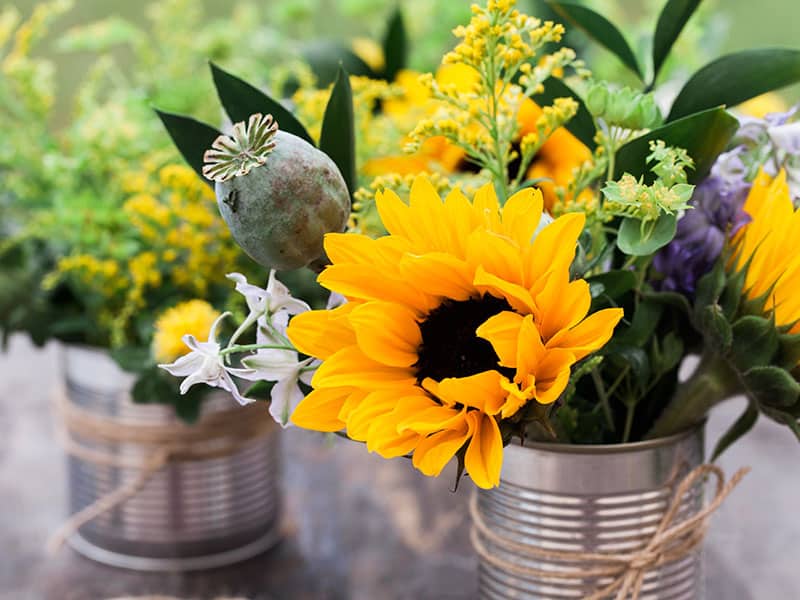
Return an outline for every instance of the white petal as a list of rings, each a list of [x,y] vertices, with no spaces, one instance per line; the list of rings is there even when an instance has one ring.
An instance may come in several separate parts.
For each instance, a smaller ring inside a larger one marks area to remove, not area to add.
[[[273,418],[284,428],[288,427],[290,423],[289,418],[304,396],[298,386],[296,377],[292,378],[286,378],[279,381],[274,385],[271,391],[271,399],[269,411]]]
[[[213,385],[204,379],[201,372],[196,372],[191,374],[182,381],[180,387],[180,392],[182,395],[187,393],[188,390],[193,386],[200,383],[205,383],[209,385]]]
[[[347,299],[341,294],[337,292],[332,291],[329,296],[326,306],[326,309],[330,310],[331,309],[336,308],[346,303],[347,303]]]
[[[179,358],[170,364],[158,364],[159,368],[163,369],[174,376],[180,377],[184,377],[202,368],[204,358],[202,354],[195,352],[191,352]]]
[[[232,394],[235,400],[241,405],[249,404],[256,401],[253,399],[246,398],[241,395],[237,387],[227,372],[223,371],[221,378],[219,380],[219,386]]]
[[[206,343],[211,344],[216,344],[216,331],[218,327],[222,320],[231,315],[232,313],[226,311],[219,316],[213,323],[209,332],[208,339]],[[219,347],[217,344],[217,348]]]

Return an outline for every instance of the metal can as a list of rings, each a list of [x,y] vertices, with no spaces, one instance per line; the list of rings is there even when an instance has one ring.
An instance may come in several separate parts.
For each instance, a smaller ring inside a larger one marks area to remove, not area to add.
[[[67,541],[77,551],[96,561],[131,569],[164,571],[205,569],[234,563],[261,553],[278,541],[280,522],[280,466],[279,427],[273,424],[229,454],[198,460],[172,460],[152,474],[135,494],[84,524]],[[179,423],[171,406],[160,404],[136,404],[131,399],[132,375],[123,371],[103,350],[79,346],[66,346],[62,355],[67,402],[84,412],[128,426],[167,426]],[[153,449],[137,442],[85,439],[72,433],[73,443],[113,459],[108,465],[70,452],[68,459],[69,512],[75,514],[140,476],[142,470],[135,465],[145,459]],[[201,417],[232,410],[238,405],[226,393],[211,395],[204,401]],[[226,440],[218,436],[213,440],[196,440],[199,448]],[[242,410],[241,419],[253,419],[253,412]],[[264,408],[264,418],[270,418]]]
[[[512,444],[506,447],[500,485],[494,489],[477,491],[476,513],[486,527],[506,544],[494,542],[476,529],[474,536],[486,552],[501,561],[480,560],[479,573],[480,597],[488,600],[515,599],[558,600],[583,598],[607,585],[611,579],[593,576],[564,578],[543,576],[543,572],[588,572],[594,565],[587,562],[546,557],[540,552],[528,554],[510,549],[527,545],[548,551],[576,553],[625,553],[640,550],[655,532],[673,498],[677,486],[687,473],[702,463],[704,452],[703,425],[685,433],[652,441],[614,445]],[[703,597],[702,552],[698,547],[680,559],[663,564],[646,572],[639,600],[696,600]],[[698,481],[682,499],[675,522],[680,522],[702,509],[703,485]],[[522,568],[501,568],[500,563],[511,564]]]

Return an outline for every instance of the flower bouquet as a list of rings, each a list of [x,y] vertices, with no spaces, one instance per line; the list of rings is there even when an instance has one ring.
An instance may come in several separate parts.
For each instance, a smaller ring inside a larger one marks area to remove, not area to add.
[[[276,416],[303,428],[345,435],[386,458],[407,457],[419,472],[437,477],[451,461],[481,489],[473,505],[475,547],[481,558],[481,590],[487,597],[567,592],[577,597],[697,595],[700,584],[699,552],[707,517],[743,475],[739,472],[726,486],[714,465],[702,465],[702,423],[712,406],[739,392],[749,399],[747,410],[718,443],[715,457],[764,414],[799,434],[798,303],[792,291],[798,268],[790,246],[797,221],[798,146],[793,113],[739,121],[726,108],[797,80],[800,51],[751,50],[721,57],[695,72],[666,104],[658,93],[669,51],[700,2],[667,1],[659,16],[647,65],[633,52],[618,29],[601,15],[577,3],[551,2],[549,6],[619,58],[637,84],[630,87],[598,79],[562,40],[565,26],[523,15],[510,0],[490,0],[485,7],[473,6],[471,21],[453,31],[458,41],[437,72],[417,75],[399,69],[387,84],[349,77],[343,67],[331,88],[296,91],[290,108],[217,66],[212,69],[219,98],[234,124],[228,134],[185,116],[161,115],[187,162],[214,184],[219,207],[235,241],[270,273],[267,289],[257,289],[236,278],[251,310],[227,343],[187,341],[192,352],[164,368],[192,383],[222,384],[228,374],[265,383]],[[325,309],[309,310],[278,284],[274,271],[306,266],[319,271],[318,282],[332,293]],[[702,480],[708,474],[718,478],[717,496],[702,508]],[[693,372],[681,377],[681,366],[689,355],[701,356]],[[240,336],[255,329],[255,344],[239,344]],[[396,147],[368,137],[377,130]]]

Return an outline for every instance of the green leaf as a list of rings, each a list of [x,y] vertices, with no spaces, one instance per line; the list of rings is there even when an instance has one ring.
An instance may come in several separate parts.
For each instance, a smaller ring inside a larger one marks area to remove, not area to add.
[[[778,332],[771,321],[762,317],[751,315],[747,315],[736,321],[732,326],[733,342],[731,349],[731,357],[738,370],[744,372],[756,367],[769,365],[772,361],[779,348]]]
[[[644,256],[651,255],[657,250],[666,245],[674,238],[677,230],[677,219],[676,215],[663,214],[658,217],[648,235],[642,236],[642,220],[630,217],[623,218],[618,232],[617,243],[618,248],[627,255],[636,256]]]
[[[702,0],[668,0],[660,13],[653,40],[653,74],[652,83],[656,81],[658,74],[674,44],[686,24]]]
[[[716,304],[703,306],[698,312],[700,330],[705,334],[707,344],[718,352],[726,352],[730,349],[734,339],[733,329],[731,325],[725,316],[720,306]]]
[[[271,114],[281,130],[292,134],[303,139],[314,146],[314,142],[305,128],[290,111],[280,103],[250,84],[218,67],[214,63],[210,63],[212,75],[219,99],[230,119],[234,122],[246,121],[254,113]]]
[[[335,81],[338,75],[339,66],[343,66],[350,75],[365,76],[375,80],[381,78],[368,65],[349,48],[340,43],[323,40],[308,44],[303,50],[303,57],[309,65],[317,78],[317,85],[321,88],[325,88]]]
[[[712,462],[716,460],[727,448],[752,429],[757,420],[759,413],[757,406],[749,401],[746,410],[718,441],[713,452],[712,458]]]
[[[550,77],[544,83],[542,92],[533,96],[534,101],[542,105],[551,105],[556,98],[572,98],[578,105],[578,110],[575,116],[565,124],[565,128],[589,148],[593,150],[596,146],[594,139],[596,132],[594,121],[584,102],[571,88],[560,79],[555,77]]]
[[[204,161],[203,157],[206,152],[221,133],[216,129],[207,124],[187,116],[162,111],[155,109],[175,145],[187,162],[206,184],[214,185],[205,178],[202,172]]]
[[[800,334],[782,333],[779,336],[779,365],[785,368],[792,369],[800,362]]]
[[[325,111],[320,138],[320,149],[332,159],[339,169],[351,194],[355,192],[356,178],[355,132],[352,93],[349,80],[349,75],[345,69],[340,66],[338,75]]]
[[[741,301],[744,286],[746,271],[741,270],[727,277],[725,288],[719,301],[724,313],[728,319],[733,319],[736,313]]]
[[[606,347],[611,352],[616,352],[618,347],[624,347],[629,346],[640,349],[652,336],[664,310],[663,304],[645,299],[638,304],[628,327],[613,337]]]
[[[642,80],[644,79],[641,69],[631,48],[618,28],[600,14],[580,4],[569,2],[549,1],[548,5],[554,9],[557,13],[583,30],[593,39],[614,54]]]
[[[693,183],[704,178],[720,153],[725,149],[738,128],[738,121],[721,107],[717,107],[669,123],[629,142],[620,148],[616,156],[615,178],[619,179],[624,173],[629,173],[638,178],[642,176],[651,180],[653,176],[649,171],[646,158],[650,153],[649,145],[651,141],[663,140],[667,146],[677,147],[685,149],[694,161],[694,170],[689,173],[689,182]]]
[[[150,347],[125,346],[120,348],[113,349],[109,352],[112,358],[123,370],[131,372],[140,372],[153,365],[154,360],[152,359]]]
[[[800,384],[785,370],[775,366],[769,365],[756,367],[747,371],[743,376],[744,384],[748,391],[759,404],[769,406],[780,409],[794,406],[800,397]]]
[[[408,41],[402,13],[398,6],[392,14],[388,22],[386,32],[382,43],[385,60],[384,77],[387,81],[392,82],[396,77],[398,72],[406,67],[408,51]]]
[[[723,56],[713,61],[696,72],[683,87],[673,104],[667,120],[671,121],[708,108],[721,105],[733,106],[764,93],[784,87],[800,81],[800,50],[775,48],[746,50]]]
[[[695,297],[695,313],[699,316],[700,312],[706,307],[712,305],[717,304],[719,299],[725,288],[726,281],[723,261],[717,261],[713,269],[704,275],[698,280]]]
[[[634,272],[626,270],[614,270],[592,276],[585,279],[590,286],[593,298],[601,300],[608,304],[618,299],[626,293],[635,288],[637,283],[637,278]]]
[[[641,294],[643,299],[666,305],[680,310],[687,316],[691,316],[691,308],[688,300],[685,295],[675,292],[660,291],[656,292],[646,291]]]

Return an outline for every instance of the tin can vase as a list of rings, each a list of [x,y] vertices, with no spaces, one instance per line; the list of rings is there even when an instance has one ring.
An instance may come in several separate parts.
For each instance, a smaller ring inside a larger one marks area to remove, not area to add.
[[[61,415],[67,436],[69,505],[71,514],[78,515],[106,501],[110,506],[83,524],[66,540],[75,550],[96,561],[120,567],[151,571],[179,571],[211,568],[238,562],[263,552],[280,540],[280,462],[279,429],[262,406],[239,407],[226,393],[212,394],[204,402],[197,427],[181,423],[168,404],[134,404],[129,396],[134,377],[120,369],[105,352],[88,347],[66,346],[62,354],[65,385]],[[175,431],[183,441],[181,448],[167,450],[164,461],[147,466],[160,434]],[[107,502],[127,486],[130,490],[121,501]],[[196,435],[204,424],[213,436]]]
[[[473,500],[473,543],[479,555],[479,596],[486,600],[516,599],[557,600],[604,597],[615,599],[618,592],[597,596],[614,578],[598,574],[596,556],[622,555],[640,552],[655,535],[668,509],[677,501],[674,524],[696,515],[703,505],[703,483],[699,480],[688,488],[687,493],[676,499],[676,489],[687,474],[703,463],[704,447],[703,425],[685,433],[653,441],[603,446],[546,444],[507,445],[499,486],[490,490],[479,490]],[[642,572],[638,600],[695,600],[703,598],[702,550],[699,546]]]

